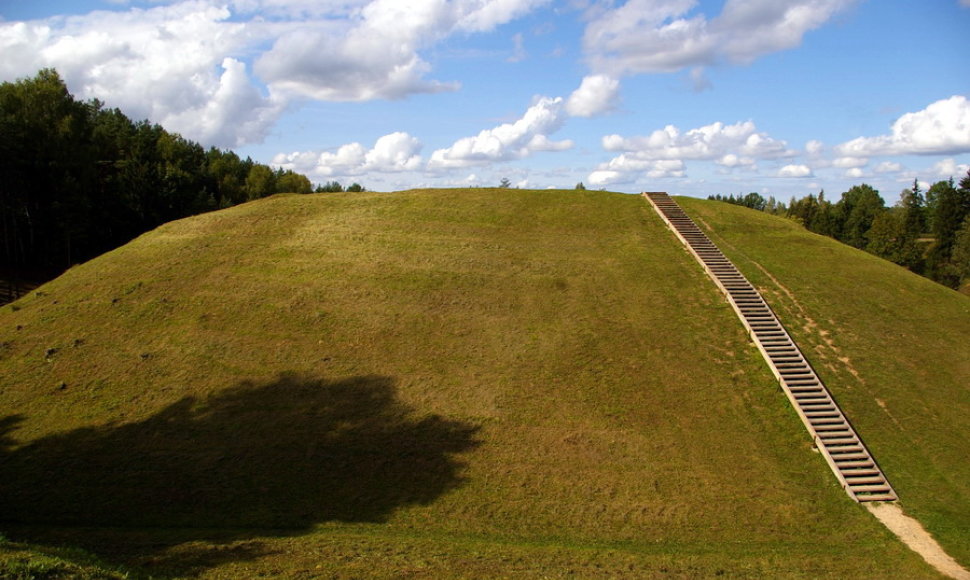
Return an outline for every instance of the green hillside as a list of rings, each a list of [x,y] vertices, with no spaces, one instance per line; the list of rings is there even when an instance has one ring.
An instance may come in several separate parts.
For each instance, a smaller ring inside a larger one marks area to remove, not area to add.
[[[137,576],[462,577],[939,577],[842,492],[726,302],[641,197],[599,192],[470,189],[276,197],[171,223],[63,275],[0,313],[0,532],[13,541],[42,546],[76,546]],[[756,261],[798,297],[780,308],[781,315],[813,313],[805,338],[822,337],[821,370],[831,369],[834,390],[899,491],[906,510],[920,517],[967,566],[967,465],[967,345],[969,299],[853,252],[854,276],[869,268],[884,280],[854,283],[840,293],[842,249],[773,218],[693,199],[687,206],[744,253],[738,265],[762,286]],[[790,258],[771,230],[788,242],[818,248],[836,260]],[[848,358],[859,379],[834,364],[836,355]],[[891,338],[911,346],[901,353],[885,344]],[[887,286],[898,293],[891,303],[878,293]],[[923,320],[928,322],[895,327],[893,320]]]
[[[893,483],[905,509],[920,520],[963,566],[970,565],[970,385],[970,298],[911,273],[902,268],[819,235],[809,234],[792,222],[734,206],[718,205],[685,198],[679,200],[752,282],[762,290],[860,432]]]

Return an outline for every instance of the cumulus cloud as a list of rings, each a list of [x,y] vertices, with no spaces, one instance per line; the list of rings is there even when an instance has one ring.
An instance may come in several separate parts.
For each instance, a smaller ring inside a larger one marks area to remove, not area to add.
[[[477,136],[463,138],[454,143],[451,147],[437,150],[433,153],[428,165],[429,169],[443,169],[467,167],[523,158],[540,151],[561,151],[573,147],[572,141],[553,141],[547,136],[561,128],[566,118],[564,98],[558,97],[554,98],[542,97],[526,111],[523,117],[513,123],[506,123],[491,129],[482,130]]]
[[[601,187],[624,182],[629,183],[633,181],[632,175],[618,171],[612,170],[597,170],[590,173],[587,179],[591,186]]]
[[[369,150],[359,143],[344,144],[335,151],[313,151],[278,154],[272,161],[273,165],[317,177],[354,176],[369,173],[383,173],[409,171],[420,169],[423,161],[420,155],[422,146],[419,140],[402,131],[380,137]]]
[[[896,173],[901,172],[903,168],[900,163],[894,162],[885,161],[878,164],[873,170],[876,174]]]
[[[733,153],[723,155],[721,158],[715,160],[716,164],[729,168],[744,167],[755,167],[756,161],[754,158],[746,156],[739,156]]]
[[[958,181],[970,171],[970,165],[957,163],[953,158],[946,158],[934,164],[932,170],[936,177],[943,179],[953,177]]]
[[[588,176],[588,181],[595,186],[602,186],[619,183],[630,183],[641,177],[647,177],[653,179],[685,177],[685,165],[683,161],[675,159],[642,159],[633,155],[623,154],[602,165]]]
[[[758,130],[753,122],[748,121],[727,125],[720,122],[684,131],[671,124],[646,136],[625,137],[614,134],[602,137],[602,144],[605,150],[622,153],[608,162],[602,164],[590,175],[589,180],[595,185],[624,182],[637,176],[656,178],[685,177],[686,171],[685,160],[712,161],[728,170],[739,168],[750,170],[756,168],[757,159],[780,159],[794,156],[794,152],[788,148],[785,141],[777,140]]]
[[[374,34],[353,36],[349,39],[329,36],[316,29],[306,29],[293,32],[279,39],[271,49],[256,61],[255,71],[276,90],[287,96],[329,101],[363,101],[379,99],[400,99],[412,94],[451,91],[459,89],[458,83],[424,79],[431,66],[410,49],[404,49],[391,38]]]
[[[404,98],[415,93],[455,90],[458,84],[426,78],[432,70],[420,53],[452,35],[486,32],[527,13],[549,0],[416,0],[405,3],[394,0],[228,0],[180,0],[170,3],[26,22],[0,22],[0,81],[28,76],[45,67],[57,68],[73,93],[82,98],[96,97],[138,119],[147,118],[204,144],[236,146],[261,140],[286,108],[301,99],[348,101]]]
[[[713,160],[732,153],[740,156],[765,159],[788,157],[794,154],[787,146],[786,142],[774,139],[763,132],[759,132],[753,122],[747,121],[729,125],[719,122],[689,130],[685,132],[672,125],[656,130],[647,136],[623,137],[619,135],[609,135],[604,137],[602,141],[604,148],[609,151],[636,152],[639,157],[657,159],[680,159]]]
[[[118,12],[99,12],[38,22],[0,23],[0,45],[5,56],[0,72],[4,79],[33,75],[39,68],[52,67],[57,69],[75,94],[84,99],[96,97],[138,119],[147,118],[194,139],[222,146],[232,146],[261,139],[285,107],[285,103],[260,91],[249,76],[244,62],[232,56],[244,52],[247,45],[264,37],[269,31],[230,21],[231,13],[228,8],[196,1]]]
[[[450,147],[437,150],[432,154],[427,168],[434,171],[476,166],[525,158],[537,152],[555,152],[573,148],[572,140],[555,141],[549,137],[561,128],[569,117],[591,117],[607,113],[615,108],[618,99],[619,81],[604,75],[592,75],[584,78],[578,88],[567,97],[537,97],[521,118],[516,121],[480,131],[478,135],[459,139]]]
[[[965,96],[958,95],[942,100],[936,101],[923,110],[903,115],[893,123],[890,134],[873,137],[860,137],[838,146],[837,150],[841,155],[859,157],[882,155],[915,154],[947,154],[952,155],[970,152],[970,103]]]
[[[809,155],[816,156],[821,155],[825,148],[824,144],[818,140],[811,140],[806,143],[805,150]]]
[[[583,41],[588,60],[594,71],[619,76],[626,74],[668,72],[692,68],[695,79],[701,73],[699,68],[722,62],[749,63],[764,55],[797,47],[806,33],[823,25],[836,13],[852,4],[856,0],[795,0],[784,2],[773,0],[726,0],[720,15],[709,19],[705,14],[692,14],[698,3],[694,0],[630,0],[617,7],[599,11],[588,24]]]
[[[289,93],[321,100],[353,101],[402,98],[414,93],[456,90],[459,84],[425,79],[431,66],[420,57],[420,51],[457,32],[471,33],[488,31],[530,11],[548,0],[418,0],[403,3],[398,0],[372,0],[335,28],[331,21],[313,22],[279,37],[272,48],[257,60],[255,71],[276,89]]]
[[[553,140],[550,136],[561,128],[570,116],[588,116],[607,110],[615,98],[619,83],[606,77],[587,77],[569,99],[544,97],[538,97],[518,120],[480,131],[478,135],[459,139],[452,146],[434,151],[425,166],[419,154],[421,145],[418,140],[405,133],[395,133],[382,137],[370,151],[359,143],[346,144],[334,151],[281,153],[274,158],[273,163],[281,167],[324,177],[339,175],[355,175],[367,172],[395,172],[425,169],[435,172],[486,165],[525,158],[539,152],[555,152],[567,150],[574,146],[571,140]],[[474,174],[468,179],[479,179]]]
[[[853,157],[841,157],[836,159],[832,163],[832,165],[839,168],[858,168],[866,166],[869,161],[867,158]]]
[[[811,168],[805,165],[797,164],[791,164],[783,166],[778,172],[776,176],[787,178],[799,178],[812,177],[813,173]]]
[[[229,4],[237,11],[244,14],[258,14],[284,20],[303,20],[325,18],[337,19],[349,17],[368,4],[372,0],[230,0]],[[114,3],[125,4],[130,0],[107,0]]]
[[[199,104],[182,110],[168,111],[161,124],[174,130],[188,134],[205,143],[236,146],[261,140],[286,107],[286,103],[274,97],[264,97],[253,84],[247,73],[245,64],[233,58],[225,58],[221,65],[223,72],[217,83]]]
[[[612,111],[616,105],[619,89],[619,81],[605,75],[592,75],[584,78],[580,86],[571,94],[566,103],[566,110],[570,115],[580,117],[592,117]]]

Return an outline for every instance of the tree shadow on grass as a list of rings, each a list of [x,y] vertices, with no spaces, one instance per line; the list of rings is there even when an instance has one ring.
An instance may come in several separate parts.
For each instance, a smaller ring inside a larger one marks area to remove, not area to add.
[[[0,420],[0,521],[30,529],[33,541],[45,540],[38,530],[79,526],[90,528],[165,528],[163,544],[137,550],[137,560],[151,561],[151,551],[163,552],[176,545],[207,538],[227,542],[268,535],[294,535],[323,522],[385,522],[398,507],[425,505],[462,484],[463,464],[456,456],[477,446],[476,426],[435,416],[418,417],[414,409],[397,400],[393,380],[378,376],[358,377],[334,382],[286,374],[268,384],[243,383],[204,399],[184,398],[142,422],[80,429],[50,436],[16,447],[9,434],[24,417],[10,416]],[[214,555],[203,550],[195,560],[181,562],[179,574],[195,571]],[[257,557],[258,548],[241,557]],[[200,529],[221,530],[215,536]],[[106,550],[81,545],[100,553]]]

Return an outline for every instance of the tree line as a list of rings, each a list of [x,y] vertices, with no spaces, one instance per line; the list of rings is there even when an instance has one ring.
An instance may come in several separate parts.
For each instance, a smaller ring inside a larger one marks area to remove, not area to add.
[[[23,277],[43,282],[67,268],[123,244],[165,222],[284,192],[309,193],[315,190],[307,176],[240,158],[234,151],[203,146],[148,121],[132,121],[118,109],[106,108],[100,100],[81,101],[74,98],[55,69],[44,69],[34,77],[0,84],[0,278]],[[318,186],[315,191],[345,191],[338,182]],[[363,191],[364,187],[354,183],[347,191]]]
[[[936,182],[924,193],[915,179],[912,188],[903,189],[896,205],[888,207],[878,191],[867,184],[853,186],[834,203],[826,199],[824,191],[800,199],[792,198],[787,206],[753,193],[736,197],[710,196],[709,198],[786,216],[813,232],[825,235],[893,262],[947,286],[958,289],[970,278],[970,172],[955,185],[953,178]]]
[[[755,192],[744,195],[739,194],[736,198],[733,194],[728,196],[723,196],[719,194],[708,196],[709,200],[723,201],[728,203],[774,214],[785,211],[786,207],[783,203],[778,202],[774,197],[766,198]]]

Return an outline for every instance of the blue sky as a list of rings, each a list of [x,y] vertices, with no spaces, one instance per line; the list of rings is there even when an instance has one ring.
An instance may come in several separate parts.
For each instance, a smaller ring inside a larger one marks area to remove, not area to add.
[[[96,97],[138,119],[146,118],[208,146],[230,148],[264,162],[306,173],[314,182],[357,182],[379,192],[427,186],[495,186],[504,178],[528,188],[585,186],[627,192],[658,190],[697,196],[759,192],[785,200],[824,189],[832,198],[856,183],[871,183],[890,204],[915,178],[926,184],[952,176],[959,180],[970,167],[970,0],[706,0],[348,0],[0,1],[0,80],[15,80],[54,66],[78,98]]]

